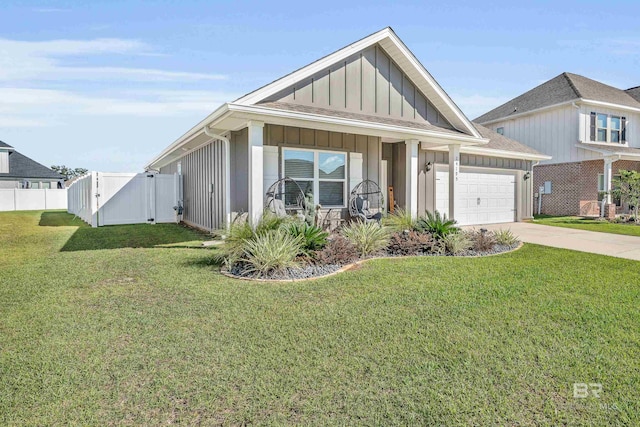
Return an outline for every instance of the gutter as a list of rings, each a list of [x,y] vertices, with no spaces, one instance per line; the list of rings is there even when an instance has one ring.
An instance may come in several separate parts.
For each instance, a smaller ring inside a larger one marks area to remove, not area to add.
[[[231,218],[230,197],[231,197],[230,182],[231,177],[230,174],[230,161],[231,157],[230,148],[230,143],[229,139],[221,135],[213,133],[210,129],[208,124],[203,127],[204,133],[208,136],[216,140],[222,141],[224,145],[225,157],[225,187],[224,201],[225,207],[225,224],[228,228],[231,222]]]

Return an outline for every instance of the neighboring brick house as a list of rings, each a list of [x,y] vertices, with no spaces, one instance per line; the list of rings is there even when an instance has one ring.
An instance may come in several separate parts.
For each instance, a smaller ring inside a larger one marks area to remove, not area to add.
[[[15,150],[12,146],[0,141],[0,189],[24,188],[45,189],[55,189],[60,185],[64,185],[64,177],[58,173],[22,154]]]
[[[479,117],[475,121],[499,133],[552,156],[552,160],[544,160],[533,168],[536,212],[538,207],[539,188],[547,185],[548,194],[542,191],[541,213],[553,215],[573,215],[594,216],[606,214],[610,216],[627,209],[611,193],[618,170],[640,170],[640,87],[622,90],[576,74],[564,73],[538,86]]]

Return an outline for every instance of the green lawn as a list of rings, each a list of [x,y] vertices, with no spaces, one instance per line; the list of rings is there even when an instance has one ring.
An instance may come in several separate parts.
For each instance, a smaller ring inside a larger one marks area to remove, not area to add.
[[[640,226],[632,224],[626,224],[610,223],[606,221],[600,221],[595,219],[571,216],[561,217],[548,216],[544,215],[537,215],[533,222],[538,224],[562,227],[609,233],[636,236],[640,236]]]
[[[63,213],[15,212],[0,214],[0,425],[146,425],[291,424],[354,425],[639,425],[640,353],[640,262],[530,245],[510,254],[484,258],[430,257],[372,261],[353,271],[318,281],[270,284],[231,280],[220,275],[209,262],[211,250],[188,247],[202,237],[178,226],[122,226],[92,230]],[[574,399],[573,383],[602,383],[601,398]],[[186,247],[156,247],[165,243]]]

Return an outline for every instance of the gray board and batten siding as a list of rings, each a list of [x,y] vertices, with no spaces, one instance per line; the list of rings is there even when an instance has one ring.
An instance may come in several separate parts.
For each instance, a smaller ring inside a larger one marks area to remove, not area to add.
[[[305,105],[371,115],[377,115],[411,121],[425,122],[447,129],[453,129],[452,125],[446,120],[384,51],[380,46],[375,45],[356,53],[350,57],[323,70],[262,101],[263,103],[276,102]]]

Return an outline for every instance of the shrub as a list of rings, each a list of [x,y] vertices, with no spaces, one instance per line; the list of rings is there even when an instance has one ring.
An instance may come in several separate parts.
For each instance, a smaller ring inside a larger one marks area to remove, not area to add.
[[[245,242],[243,263],[245,264],[247,272],[262,275],[292,267],[298,266],[296,259],[302,248],[303,240],[302,236],[293,236],[285,230],[280,228],[276,230],[268,230],[252,239]]]
[[[280,218],[270,213],[266,212],[257,223],[254,229],[246,219],[231,224],[227,230],[219,230],[218,234],[225,236],[224,243],[220,248],[220,250],[214,257],[214,262],[223,263],[230,266],[237,262],[244,257],[244,253],[247,242],[254,240],[258,237],[279,229],[284,225],[292,221],[290,218]]]
[[[358,259],[358,253],[356,247],[348,240],[344,237],[339,235],[333,235],[328,241],[323,250],[316,252],[314,258],[319,264],[326,265],[344,265],[352,263]]]
[[[475,229],[465,233],[471,242],[474,250],[480,252],[490,251],[494,248],[496,244],[496,240],[493,232],[485,230],[486,229],[476,230]]]
[[[518,243],[518,238],[512,233],[510,229],[500,229],[493,232],[498,245],[508,246],[512,246]]]
[[[356,221],[351,223],[342,229],[342,235],[351,242],[355,246],[362,257],[376,252],[386,247],[389,240],[389,233],[387,229],[375,222],[366,222]]]
[[[432,234],[434,238],[441,239],[450,234],[459,232],[459,229],[456,225],[456,221],[447,218],[446,214],[442,215],[436,210],[434,213],[427,211],[426,216],[418,219],[416,226],[417,231],[428,232]]]
[[[391,237],[388,246],[389,253],[395,255],[415,255],[432,251],[435,243],[431,235],[424,233],[419,233],[415,231],[409,231],[407,232],[395,232]]]
[[[441,238],[441,243],[446,251],[454,255],[457,255],[471,248],[472,244],[471,240],[467,237],[466,233],[450,233]]]
[[[302,249],[307,255],[313,251],[317,251],[325,247],[329,233],[325,232],[319,227],[305,223],[307,222],[293,222],[284,226],[289,234],[295,237],[301,236],[303,240]]]
[[[394,213],[387,216],[383,219],[383,224],[393,231],[400,232],[406,231],[415,230],[417,219],[412,216],[410,212],[404,209],[396,209]]]

